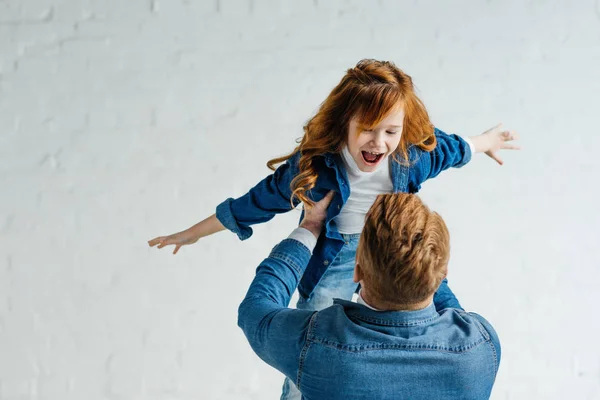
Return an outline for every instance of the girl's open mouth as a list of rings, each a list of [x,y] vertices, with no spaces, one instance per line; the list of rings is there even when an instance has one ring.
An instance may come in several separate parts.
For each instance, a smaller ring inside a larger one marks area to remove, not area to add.
[[[375,165],[380,161],[384,154],[385,153],[373,153],[366,151],[361,151],[362,157],[364,162],[368,165]]]

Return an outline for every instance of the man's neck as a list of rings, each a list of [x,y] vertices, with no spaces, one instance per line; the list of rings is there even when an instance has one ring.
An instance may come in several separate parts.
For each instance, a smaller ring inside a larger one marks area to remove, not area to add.
[[[365,306],[377,311],[414,311],[424,309],[428,307],[433,301],[433,295],[421,302],[417,303],[402,305],[378,301],[370,296],[367,289],[366,291],[364,287],[362,287],[358,294],[359,298]]]

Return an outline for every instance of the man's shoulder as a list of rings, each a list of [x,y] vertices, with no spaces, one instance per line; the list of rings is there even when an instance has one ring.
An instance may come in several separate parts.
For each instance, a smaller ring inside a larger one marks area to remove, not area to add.
[[[416,349],[420,347],[443,351],[458,352],[468,351],[485,342],[490,342],[499,347],[498,338],[496,332],[488,321],[478,314],[458,309],[445,309],[436,320],[420,325],[402,327],[369,318],[362,318],[356,309],[362,306],[349,302],[340,302],[316,313],[314,323],[308,338],[315,342],[329,345],[342,350],[358,350],[369,347],[375,346],[392,349]],[[350,314],[348,308],[352,309]]]
[[[306,345],[301,368],[312,373],[303,376],[302,384],[307,388],[321,387],[319,393],[314,394],[315,398],[337,398],[328,392],[330,385],[319,385],[310,378],[318,376],[318,382],[328,381],[336,382],[335,390],[342,388],[348,393],[357,393],[368,388],[369,398],[387,398],[383,394],[400,393],[412,394],[417,390],[422,390],[424,398],[446,399],[448,393],[463,393],[465,381],[473,382],[474,386],[469,389],[470,398],[487,398],[497,372],[499,356],[487,338],[491,337],[480,316],[457,309],[447,309],[418,321],[408,319],[403,322],[386,312],[380,315],[359,304],[336,300],[335,304],[314,314],[306,336]],[[388,385],[371,386],[372,382],[382,375],[391,377]],[[419,380],[405,379],[416,374],[423,377]]]
[[[462,309],[452,308],[448,308],[440,311],[440,316],[447,314],[446,318],[454,319],[458,324],[460,320],[465,322],[478,327],[479,331],[485,339],[497,338],[497,334],[495,330],[489,321],[485,318],[479,314],[475,312],[466,311]],[[453,314],[453,317],[449,316]]]
[[[488,340],[492,343],[499,356],[500,350],[500,343],[498,335],[496,331],[490,322],[485,318],[479,314],[472,312],[467,312],[468,315],[479,323],[481,332],[486,338]]]
[[[488,338],[493,339],[497,339],[498,336],[495,330],[489,321],[485,318],[479,314],[474,312],[469,312],[462,310],[455,310],[463,316],[477,322],[480,327],[481,334]]]

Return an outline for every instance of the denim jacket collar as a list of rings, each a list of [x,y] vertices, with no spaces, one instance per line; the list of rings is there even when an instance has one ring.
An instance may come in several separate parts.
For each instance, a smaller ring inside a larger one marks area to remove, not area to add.
[[[334,167],[335,164],[334,155],[333,153],[326,153],[322,156],[325,158],[326,165],[329,167]]]
[[[334,304],[338,304],[343,306],[345,311],[349,318],[361,320],[370,323],[389,326],[413,326],[431,322],[440,317],[433,303],[424,309],[412,311],[376,311],[357,303],[340,299],[334,299]]]

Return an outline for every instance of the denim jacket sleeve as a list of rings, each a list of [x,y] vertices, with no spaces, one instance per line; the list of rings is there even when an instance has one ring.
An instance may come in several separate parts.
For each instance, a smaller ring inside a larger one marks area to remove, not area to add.
[[[216,217],[227,229],[237,234],[242,241],[248,238],[253,234],[250,225],[266,222],[273,218],[278,213],[283,213],[292,210],[290,199],[292,195],[290,186],[291,182],[299,173],[298,164],[300,153],[298,152],[283,164],[278,167],[275,172],[271,174],[257,184],[244,195],[236,199],[229,198],[217,206]],[[294,206],[299,203],[295,199]]]
[[[300,357],[305,344],[305,338],[315,311],[291,309],[287,308],[291,298],[311,256],[310,251],[303,244],[293,239],[285,239],[273,249],[269,257],[262,262],[257,269],[256,275],[245,297],[238,310],[238,325],[243,331],[249,343],[257,355],[264,361],[284,374],[296,383]]]
[[[435,307],[438,312],[448,308],[454,308],[458,309],[463,310],[463,309],[458,300],[451,289],[449,288],[447,278],[444,278],[441,283],[437,291],[435,292],[433,300]]]
[[[431,151],[427,152],[416,147],[410,149],[410,163],[408,188],[410,193],[417,193],[422,183],[428,179],[436,177],[441,172],[451,167],[459,168],[466,164],[470,161],[472,156],[469,144],[463,139],[457,135],[453,134],[449,135],[440,130],[435,128],[435,134],[437,143],[435,148]]]

